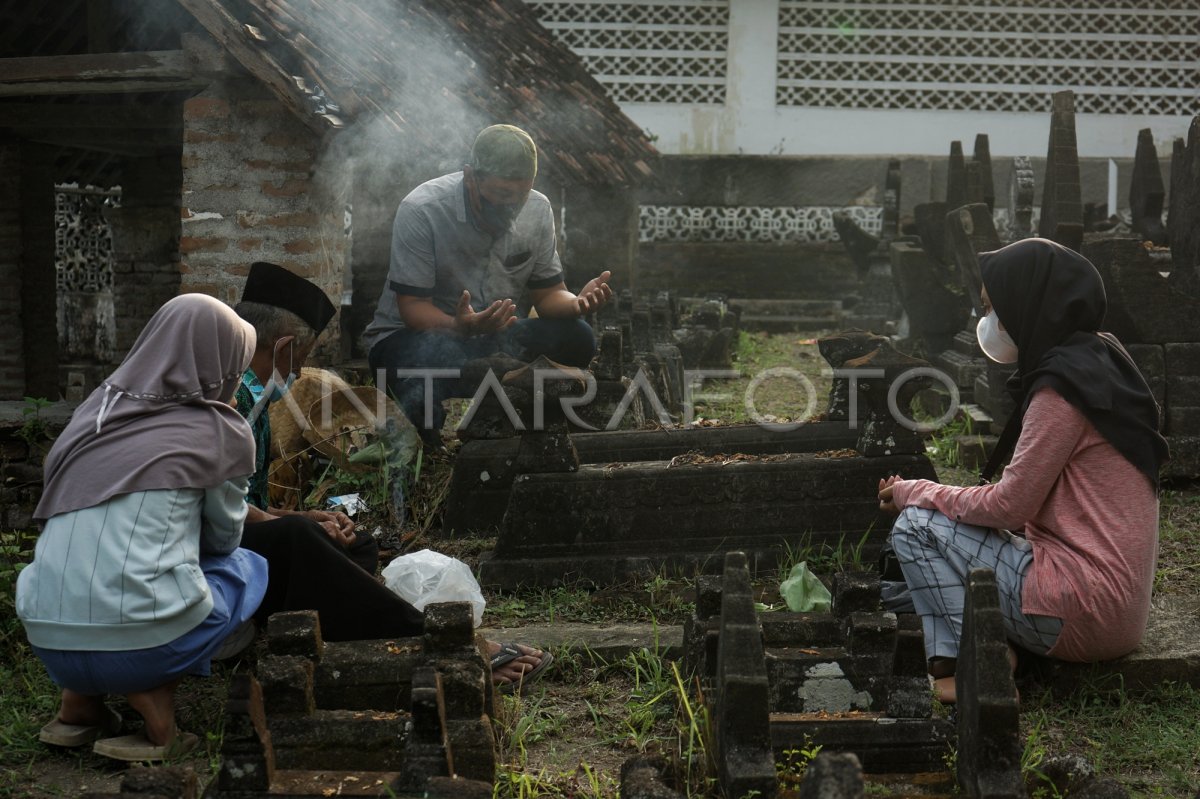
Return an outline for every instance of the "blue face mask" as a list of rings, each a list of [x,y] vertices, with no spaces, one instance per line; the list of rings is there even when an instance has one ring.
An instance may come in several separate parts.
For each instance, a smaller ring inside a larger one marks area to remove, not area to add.
[[[271,381],[272,391],[269,401],[275,402],[281,399],[288,393],[296,378],[295,373],[289,372],[282,386]]]
[[[265,405],[278,401],[284,397],[290,389],[296,378],[294,371],[294,349],[293,342],[289,342],[289,369],[286,378],[281,382],[277,381],[278,371],[273,369],[272,375],[265,387],[257,382],[246,384],[255,402],[256,407],[265,402],[262,398],[266,395]],[[266,394],[269,387],[270,393]]]

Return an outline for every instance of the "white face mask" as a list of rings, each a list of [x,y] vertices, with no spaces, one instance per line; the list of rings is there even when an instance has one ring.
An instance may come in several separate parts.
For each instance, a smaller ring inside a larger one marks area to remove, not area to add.
[[[997,363],[1004,364],[1012,364],[1018,361],[1018,352],[1016,344],[1006,331],[1001,329],[994,309],[980,320],[977,326],[977,338],[980,346],[986,356]]]

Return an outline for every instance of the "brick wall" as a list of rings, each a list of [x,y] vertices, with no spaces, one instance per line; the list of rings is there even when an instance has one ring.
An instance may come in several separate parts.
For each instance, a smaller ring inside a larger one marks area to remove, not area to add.
[[[19,171],[20,145],[0,142],[0,286],[5,287],[0,293],[0,400],[21,399],[25,393],[25,381],[20,306],[20,268],[21,248]]]
[[[130,159],[123,170],[121,206],[104,210],[112,232],[114,271],[113,294],[116,328],[113,364],[120,363],[153,313],[179,291],[180,186],[181,172],[178,152],[151,159]]]
[[[347,185],[333,155],[324,159],[328,169],[318,169],[325,154],[319,139],[261,85],[248,78],[228,78],[214,81],[208,89],[184,103],[184,126],[180,255],[181,291],[200,291],[234,304],[239,299],[250,264],[260,259],[277,263],[319,284],[339,307],[348,242],[343,230]],[[332,321],[313,356],[319,362],[332,360],[338,351],[338,319]]]

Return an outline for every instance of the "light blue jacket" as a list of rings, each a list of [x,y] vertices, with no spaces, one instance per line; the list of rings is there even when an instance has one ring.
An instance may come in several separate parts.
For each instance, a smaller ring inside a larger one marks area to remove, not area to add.
[[[150,490],[116,496],[99,505],[57,515],[48,520],[37,542],[34,561],[18,575],[16,605],[30,643],[43,648],[78,651],[124,651],[154,647],[172,641],[197,626],[208,616],[214,604],[199,564],[200,554],[230,554],[239,544],[246,515],[247,478],[236,478],[210,490],[190,488]]]

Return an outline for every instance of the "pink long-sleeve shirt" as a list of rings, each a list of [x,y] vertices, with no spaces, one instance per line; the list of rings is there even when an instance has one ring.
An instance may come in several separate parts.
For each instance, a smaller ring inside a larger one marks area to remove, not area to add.
[[[1084,663],[1126,655],[1139,644],[1147,624],[1157,551],[1158,499],[1150,480],[1110,445],[1082,413],[1051,388],[1037,390],[1026,412],[1022,432],[1009,465],[997,483],[976,487],[953,487],[922,480],[897,481],[892,492],[896,507],[916,506],[939,511],[952,519],[979,526],[1022,532],[1032,545],[1033,559],[1022,589],[1022,612],[1062,618],[1064,625],[1050,656]]]

